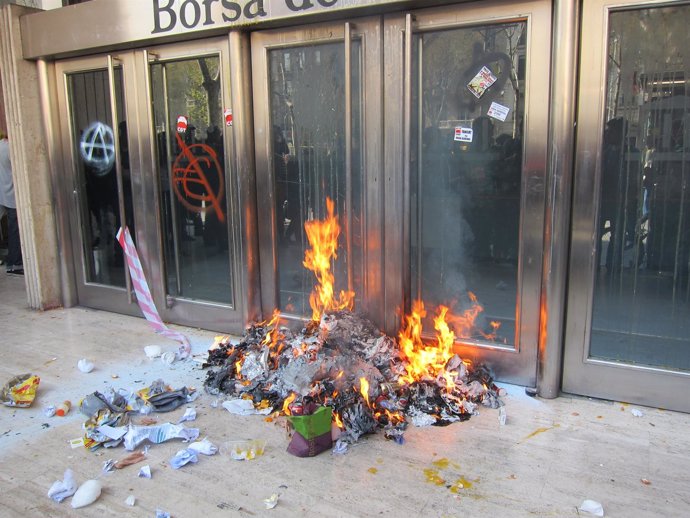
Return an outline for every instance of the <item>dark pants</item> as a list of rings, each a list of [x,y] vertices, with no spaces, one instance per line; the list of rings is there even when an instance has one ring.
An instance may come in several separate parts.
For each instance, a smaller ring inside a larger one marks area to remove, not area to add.
[[[22,258],[18,220],[16,208],[6,208],[8,220],[8,249],[7,264],[8,268],[15,266],[22,266]]]

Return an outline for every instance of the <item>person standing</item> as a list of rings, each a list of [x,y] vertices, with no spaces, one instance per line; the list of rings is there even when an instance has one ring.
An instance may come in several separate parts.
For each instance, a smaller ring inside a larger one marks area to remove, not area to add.
[[[23,269],[19,229],[14,192],[8,137],[0,131],[0,207],[5,208],[8,216],[8,251],[6,272],[9,273],[22,275],[24,273]]]

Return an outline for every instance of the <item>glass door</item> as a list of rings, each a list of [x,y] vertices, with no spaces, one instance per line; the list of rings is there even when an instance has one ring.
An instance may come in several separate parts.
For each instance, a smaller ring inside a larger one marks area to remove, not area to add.
[[[72,60],[58,64],[59,107],[61,114],[65,170],[71,172],[70,221],[67,235],[71,238],[74,261],[74,277],[80,304],[134,314],[139,310],[130,294],[131,281],[116,235],[120,226],[126,224],[135,233],[133,176],[138,174],[137,165],[138,154],[136,146],[131,146],[128,131],[129,115],[133,109],[131,93],[125,85],[134,75],[132,53],[122,55]]]
[[[152,177],[151,192],[155,194],[155,227],[159,253],[152,257],[163,317],[169,320],[210,329],[241,331],[244,324],[242,294],[238,291],[245,272],[239,267],[241,226],[237,213],[239,188],[241,181],[233,168],[232,103],[230,85],[229,40],[213,39],[198,43],[151,48],[147,51],[151,106],[151,162],[156,174]]]
[[[573,235],[563,389],[572,392],[686,411],[690,411],[686,395],[690,387],[690,196],[687,185],[690,178],[690,45],[687,27],[690,17],[690,5],[683,3],[593,1],[584,3],[583,34],[595,35],[584,42],[581,67],[579,128],[573,211]]]
[[[364,311],[389,334],[398,332],[402,315],[418,300],[425,303],[430,319],[441,304],[450,306],[460,320],[481,305],[485,310],[457,341],[458,350],[467,358],[489,362],[501,379],[535,386],[539,323],[548,110],[543,101],[549,94],[550,2],[483,2],[479,8],[476,4],[418,11],[344,23],[252,33],[252,54],[263,312],[267,317],[275,307],[296,318],[311,316],[309,297],[315,278],[303,265],[306,240],[303,222],[327,216],[326,198],[333,199],[343,230],[333,269],[337,288],[355,291],[355,309]]]
[[[80,305],[140,315],[120,246],[114,238],[120,226],[126,223],[135,242],[156,307],[164,321],[226,331],[240,331],[244,326],[246,306],[242,288],[246,275],[241,251],[251,246],[241,242],[238,191],[251,180],[235,174],[232,127],[232,99],[230,88],[229,39],[213,39],[198,43],[165,46],[107,56],[61,62],[57,68],[65,151],[65,171],[72,171],[74,202],[71,207],[70,230],[74,259],[74,278]]]
[[[314,274],[302,265],[309,246],[304,222],[329,217],[329,199],[341,229],[333,269],[336,291],[347,290],[355,293],[355,305],[375,319],[381,314],[381,234],[381,119],[375,108],[380,106],[380,26],[377,20],[357,20],[356,23],[328,24],[299,29],[267,31],[251,34],[253,72],[257,181],[263,313],[269,316],[275,307],[288,318],[303,318],[311,316],[309,296],[316,282]]]
[[[425,311],[424,329],[434,334],[433,318],[448,308],[446,319],[455,333],[457,350],[465,358],[490,364],[499,379],[535,387],[540,309],[548,114],[549,74],[550,10],[548,2],[485,4],[417,11],[390,21],[403,36],[403,43],[386,45],[388,60],[402,60],[401,93],[403,100],[401,168],[404,172],[398,191],[403,193],[402,203],[395,203],[395,190],[385,208],[403,207],[401,212],[389,211],[387,229],[403,226],[400,243],[391,242],[393,258],[399,247],[408,261],[401,266],[387,265],[386,274],[400,267],[405,313]],[[396,132],[397,121],[388,120],[389,134]]]

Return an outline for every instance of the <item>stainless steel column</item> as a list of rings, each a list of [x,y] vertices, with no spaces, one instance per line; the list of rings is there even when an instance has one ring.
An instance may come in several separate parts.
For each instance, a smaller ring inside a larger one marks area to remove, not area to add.
[[[550,98],[548,153],[543,264],[537,380],[537,392],[541,397],[555,398],[560,390],[562,370],[565,301],[568,260],[572,180],[574,152],[576,79],[577,56],[579,44],[579,2],[575,0],[554,0],[551,65],[552,75]]]

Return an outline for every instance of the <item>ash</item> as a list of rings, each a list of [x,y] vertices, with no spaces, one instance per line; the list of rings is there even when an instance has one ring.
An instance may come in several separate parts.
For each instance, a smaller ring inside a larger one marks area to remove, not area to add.
[[[448,360],[442,373],[435,377],[423,377],[411,383],[402,382],[407,361],[395,340],[379,331],[373,323],[362,316],[349,311],[326,313],[319,322],[311,321],[297,333],[287,327],[265,322],[250,325],[239,343],[235,345],[226,340],[210,351],[204,367],[209,369],[204,385],[207,392],[213,395],[223,394],[252,400],[257,408],[271,407],[275,411],[297,414],[301,409],[314,403],[332,407],[335,421],[341,431],[335,450],[344,450],[363,435],[382,430],[386,438],[402,443],[404,431],[409,423],[418,426],[443,426],[468,419],[477,412],[478,405],[497,408],[503,405],[489,370],[485,366],[469,367],[456,355]]]

